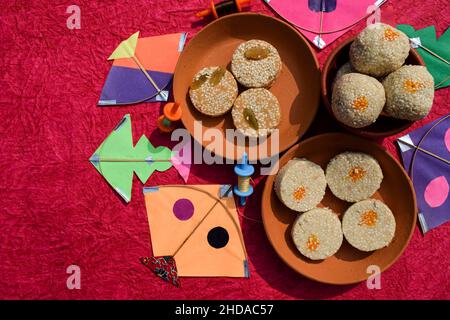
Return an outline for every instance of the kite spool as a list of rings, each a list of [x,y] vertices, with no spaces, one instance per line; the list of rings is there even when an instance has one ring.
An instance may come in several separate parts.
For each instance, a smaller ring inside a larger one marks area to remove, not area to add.
[[[225,15],[240,12],[242,11],[242,5],[249,4],[251,0],[228,0],[220,2],[216,4],[211,0],[210,3],[210,7],[195,14],[198,17],[205,17],[211,15],[216,19]]]
[[[163,109],[163,115],[161,115],[158,119],[158,128],[163,132],[169,132],[173,131],[175,127],[173,122],[177,121],[181,119],[182,111],[178,103],[174,102],[173,103],[171,102],[166,104]]]
[[[243,207],[246,203],[246,199],[253,193],[253,188],[250,183],[251,176],[254,172],[254,168],[253,165],[248,164],[248,158],[245,151],[242,157],[242,162],[234,167],[234,171],[237,176],[238,174],[238,183],[234,186],[233,192],[240,198],[239,205]]]

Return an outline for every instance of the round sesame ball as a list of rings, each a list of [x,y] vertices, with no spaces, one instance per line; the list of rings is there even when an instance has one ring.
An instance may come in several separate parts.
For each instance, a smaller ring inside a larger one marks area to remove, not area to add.
[[[410,65],[406,65],[390,74],[384,79],[383,84],[386,94],[386,105],[384,109],[386,113],[392,117],[414,121],[424,118],[429,114],[433,103],[434,95],[434,81],[432,76],[424,66]]]
[[[348,63],[343,64],[338,70],[332,84],[332,88],[333,88],[336,81],[344,75],[350,73],[354,73],[356,72],[352,66],[350,62],[346,62]]]
[[[395,218],[389,207],[379,200],[369,199],[354,204],[348,208],[343,217],[342,224],[343,233],[347,241],[354,247],[362,251],[368,252],[380,249],[389,245],[394,237],[396,226]]]
[[[341,246],[343,239],[342,229],[340,220],[334,212],[327,208],[315,208],[300,215],[295,221],[291,230],[291,235],[295,245],[301,254],[313,260],[320,260],[325,259],[335,254]]]
[[[249,88],[270,87],[280,73],[282,66],[281,59],[276,48],[269,43],[261,40],[250,40],[239,45],[232,56],[231,66],[231,70],[238,82],[244,86]]]
[[[278,100],[269,90],[262,88],[253,88],[242,92],[235,101],[232,111],[232,116],[235,127],[243,134],[250,137],[263,137],[269,135],[279,124],[281,117],[281,113]]]
[[[368,154],[357,152],[344,152],[331,159],[326,168],[326,180],[331,191],[337,198],[350,202],[354,202],[369,198],[379,189],[383,178],[383,173],[377,160]]]
[[[238,94],[238,89],[237,84],[232,74],[224,68],[219,66],[205,67],[197,73],[194,77],[189,90],[189,95],[192,103],[198,111],[206,115],[216,117],[224,114],[231,109]]]
[[[385,102],[385,94],[383,86],[377,79],[360,73],[349,73],[341,76],[335,83],[332,94],[332,110],[337,120],[348,126],[355,128],[360,128],[368,126],[376,121],[384,106]]]
[[[388,74],[396,70],[402,66],[409,54],[410,49],[409,38],[401,31],[393,27],[383,23],[376,23],[366,27],[356,38],[351,45],[350,50],[350,60],[352,65],[358,72],[370,75],[376,77],[380,77]]]
[[[276,194],[282,203],[292,210],[299,212],[303,212],[311,209],[317,206],[322,200],[325,194],[326,186],[327,185],[323,169],[318,165],[306,159],[300,159],[296,158],[289,161],[278,173],[276,177],[274,186]]]

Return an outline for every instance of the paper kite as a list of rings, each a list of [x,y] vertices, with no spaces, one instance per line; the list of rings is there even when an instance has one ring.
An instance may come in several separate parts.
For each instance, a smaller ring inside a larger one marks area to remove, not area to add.
[[[115,60],[105,81],[98,104],[99,106],[116,105],[123,105],[143,102],[162,101],[167,101],[175,67],[186,40],[187,33],[180,33],[151,37],[139,38],[139,32],[136,32],[118,46],[107,60]]]
[[[435,88],[436,89],[444,88],[450,85],[450,27],[443,33],[438,40],[436,36],[436,31],[434,26],[430,26],[416,31],[412,26],[406,24],[402,24],[397,26],[397,28],[407,34],[407,35],[411,40],[412,46],[416,48],[418,52],[422,57],[428,70],[434,78]]]
[[[141,258],[142,263],[160,277],[179,287],[179,277],[249,277],[249,272],[246,252],[231,185],[165,185],[167,186],[144,187],[144,194],[151,237],[153,256]]]
[[[424,233],[450,220],[450,200],[449,193],[450,171],[450,114],[426,125],[421,128],[411,132],[397,140],[400,149],[404,167],[410,176],[413,183],[416,195],[419,212],[419,222]]]
[[[134,171],[142,183],[146,182],[150,176],[155,170],[160,172],[165,171],[174,166],[186,183],[190,171],[190,154],[183,155],[173,152],[166,147],[160,146],[155,148],[143,134],[135,146],[133,145],[132,130],[130,115],[127,114],[119,123],[93,154],[90,161],[97,170],[123,199],[127,202],[131,201],[131,196],[133,176]],[[183,161],[182,158],[189,159],[189,161]]]
[[[350,29],[353,25],[372,14],[375,7],[379,7],[388,0],[385,0],[307,0],[264,0],[275,12],[294,26],[308,39],[318,48],[322,49],[337,39]]]

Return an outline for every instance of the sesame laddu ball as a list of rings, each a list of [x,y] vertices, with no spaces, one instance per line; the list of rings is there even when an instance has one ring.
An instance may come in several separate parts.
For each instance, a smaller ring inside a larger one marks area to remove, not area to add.
[[[376,77],[382,77],[396,70],[402,66],[409,54],[410,48],[409,38],[401,31],[389,25],[381,23],[376,23],[367,27],[359,34],[351,45],[350,50],[350,60],[352,65],[358,72],[370,75]]]
[[[322,200],[325,194],[326,186],[326,181],[323,169],[318,165],[306,159],[298,159],[296,158],[289,161],[278,173],[276,177],[274,186],[276,194],[282,203],[292,210],[299,212],[303,212],[311,209],[317,206]]]
[[[354,68],[352,66],[350,62],[346,62],[348,63],[343,64],[338,70],[332,84],[332,88],[333,88],[337,80],[343,76],[344,75],[350,73],[354,73],[356,72]]]
[[[389,245],[394,237],[396,226],[395,218],[389,207],[379,200],[369,199],[354,204],[348,208],[344,215],[342,222],[342,230],[347,241],[354,247],[362,251],[368,252],[380,249]]]
[[[241,93],[235,101],[232,111],[232,116],[235,127],[244,135],[252,137],[261,137],[269,135],[279,124],[281,117],[281,113],[278,100],[269,90],[262,88],[255,88],[253,89],[249,89]]]
[[[231,109],[238,94],[238,89],[237,84],[232,74],[224,68],[219,66],[202,68],[194,77],[189,90],[189,95],[192,103],[198,111],[206,115],[216,117],[224,114]]]
[[[406,65],[390,74],[384,79],[383,84],[386,94],[386,104],[384,111],[391,117],[413,121],[421,119],[428,115],[432,107],[434,96],[434,81],[432,76],[424,66],[410,65]]]
[[[342,229],[340,220],[334,212],[327,208],[315,208],[300,215],[295,221],[291,230],[291,235],[295,245],[301,254],[313,260],[323,260],[335,254],[341,246],[343,239]]]
[[[231,70],[237,81],[247,88],[270,87],[280,73],[282,65],[280,56],[276,48],[267,42],[260,40],[250,40],[238,46],[232,57],[231,66]]]
[[[333,113],[337,120],[348,126],[355,128],[362,128],[374,123],[383,109],[385,102],[385,94],[383,86],[377,79],[369,76],[357,73],[349,73],[340,77],[336,82],[333,88],[331,105]]]
[[[383,178],[383,172],[377,160],[368,154],[357,152],[344,152],[331,159],[326,168],[326,180],[331,191],[337,198],[350,202],[354,202],[369,198],[379,189]]]

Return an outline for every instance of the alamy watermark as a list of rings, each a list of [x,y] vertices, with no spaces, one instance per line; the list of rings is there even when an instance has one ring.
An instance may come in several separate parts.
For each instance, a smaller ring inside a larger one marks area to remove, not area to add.
[[[256,137],[244,135],[240,130],[230,129],[220,130],[216,128],[210,128],[204,129],[201,121],[194,121],[194,129],[192,134],[187,130],[182,128],[174,130],[171,136],[171,140],[179,143],[172,149],[183,164],[234,164],[236,158],[238,163],[245,151],[252,164],[259,162],[261,164],[260,175],[273,175],[278,171],[279,159],[279,130],[275,129],[268,135]],[[193,149],[193,156],[190,154]]]
[[[69,290],[77,289],[81,289],[81,270],[79,266],[77,265],[71,265],[67,267],[66,272],[66,273],[71,275],[66,279],[66,285]]]
[[[366,271],[369,276],[366,282],[366,284],[367,288],[371,290],[376,289],[378,290],[381,289],[381,270],[379,266],[375,265],[372,265],[368,266]]]
[[[369,27],[377,23],[381,22],[381,9],[379,5],[371,5],[367,7],[366,13],[369,14],[369,15],[366,21],[366,25]]]
[[[75,5],[71,5],[67,7],[66,12],[68,14],[70,14],[66,21],[67,28],[71,30],[77,29],[81,29],[81,11],[79,6]]]

